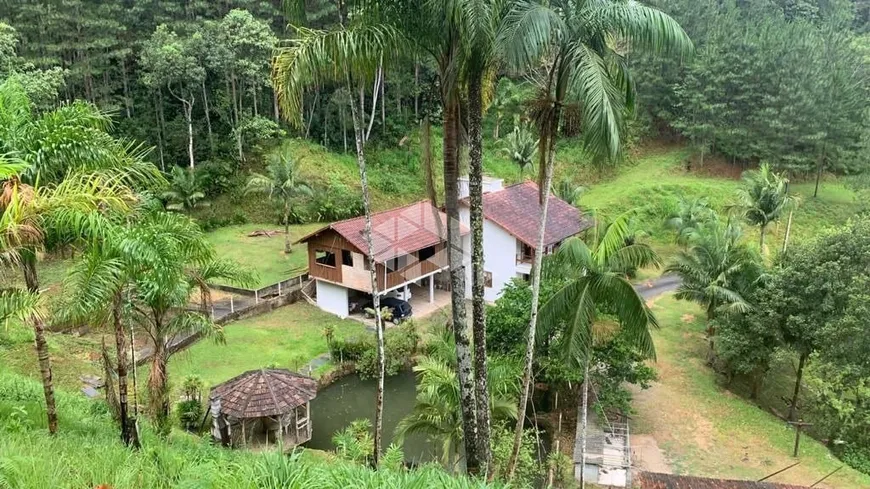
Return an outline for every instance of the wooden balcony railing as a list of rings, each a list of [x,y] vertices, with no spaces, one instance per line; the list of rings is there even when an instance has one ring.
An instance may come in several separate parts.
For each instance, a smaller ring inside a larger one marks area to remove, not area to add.
[[[392,272],[387,272],[385,281],[379,276],[379,285],[384,289],[389,289],[418,278],[435,272],[448,266],[447,254],[446,250],[439,250],[436,254],[425,260],[415,262]]]

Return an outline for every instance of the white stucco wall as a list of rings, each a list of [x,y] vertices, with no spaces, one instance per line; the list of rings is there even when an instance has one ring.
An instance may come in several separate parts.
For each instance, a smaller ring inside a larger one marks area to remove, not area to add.
[[[484,271],[492,273],[492,288],[486,288],[484,296],[486,301],[495,301],[501,294],[502,290],[507,282],[516,277],[516,238],[499,225],[489,220],[484,220],[484,231],[483,235],[484,249]]]
[[[339,285],[321,280],[316,280],[317,305],[323,310],[334,314],[342,318],[349,316],[348,303],[348,289]]]
[[[506,283],[517,276],[516,254],[518,245],[515,237],[503,228],[488,219],[484,219],[484,231],[483,235],[484,247],[484,271],[492,273],[492,288],[485,288],[484,296],[486,301],[492,302],[499,298]],[[466,298],[471,299],[471,272],[470,259],[471,242],[469,233],[463,241],[466,259]],[[469,208],[463,204],[460,209],[460,220],[463,225],[470,227],[470,221]]]

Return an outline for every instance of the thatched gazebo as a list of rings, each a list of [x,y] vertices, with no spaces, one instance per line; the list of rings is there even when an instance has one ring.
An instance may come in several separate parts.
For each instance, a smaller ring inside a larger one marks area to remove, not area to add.
[[[212,388],[209,398],[211,415],[213,420],[213,436],[225,446],[242,447],[255,449],[268,447],[281,441],[285,449],[290,449],[311,439],[310,401],[316,397],[317,382],[310,377],[298,374],[285,369],[260,369],[246,372]]]

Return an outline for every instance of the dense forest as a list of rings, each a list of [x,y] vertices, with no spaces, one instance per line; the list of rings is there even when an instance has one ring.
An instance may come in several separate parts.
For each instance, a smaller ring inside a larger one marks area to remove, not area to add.
[[[346,152],[352,144],[347,88],[321,85],[305,94],[302,129],[289,129],[280,120],[270,74],[270,62],[275,48],[295,36],[295,26],[335,27],[349,8],[346,1],[308,1],[305,16],[290,15],[280,1],[60,0],[3,2],[0,19],[7,24],[0,34],[0,68],[23,82],[37,105],[46,108],[66,100],[84,99],[116,114],[118,134],[154,146],[153,160],[167,172],[173,165],[201,167],[211,174],[230,175],[237,162],[286,131]],[[628,129],[633,137],[678,136],[690,140],[702,165],[706,154],[715,153],[741,164],[765,161],[804,176],[823,171],[854,173],[863,170],[867,152],[867,73],[870,56],[870,3],[860,0],[674,0],[652,2],[680,22],[696,45],[695,55],[687,59],[669,58],[645,59],[624,46],[622,54],[631,65],[640,103]],[[373,86],[356,94],[365,108],[366,138],[391,148],[416,129],[423,116],[439,119],[436,69],[422,56],[380,68]],[[490,124],[508,126],[514,115],[525,114],[519,93],[535,88],[536,79],[516,76],[491,86]],[[566,135],[582,130],[569,109],[564,122]]]

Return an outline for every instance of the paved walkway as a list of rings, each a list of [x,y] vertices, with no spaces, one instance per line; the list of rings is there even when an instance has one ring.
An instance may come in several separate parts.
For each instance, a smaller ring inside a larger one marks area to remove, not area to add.
[[[662,294],[676,290],[681,283],[681,279],[675,275],[664,275],[657,278],[651,279],[635,285],[634,287],[644,299],[650,300]]]

